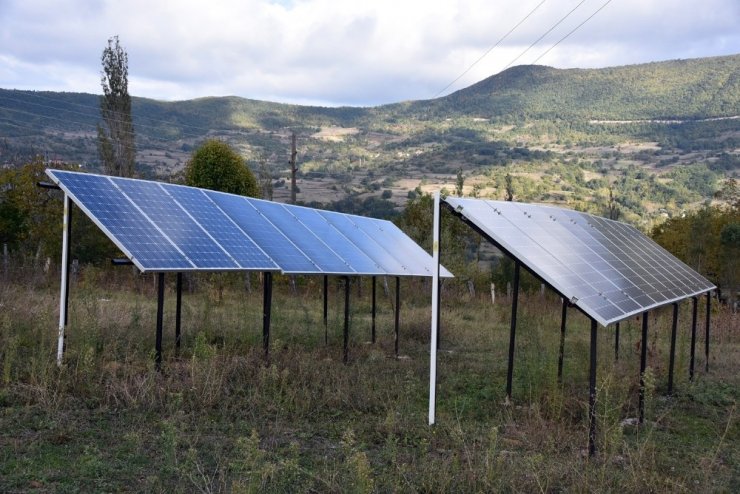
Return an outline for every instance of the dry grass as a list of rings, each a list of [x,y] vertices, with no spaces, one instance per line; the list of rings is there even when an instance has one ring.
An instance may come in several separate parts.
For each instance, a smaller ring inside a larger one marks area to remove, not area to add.
[[[586,457],[587,423],[588,321],[570,311],[563,385],[558,384],[556,375],[560,304],[554,297],[524,296],[520,303],[513,405],[504,405],[509,308],[504,296],[494,308],[488,297],[472,298],[450,285],[444,295],[436,427],[427,427],[429,309],[427,283],[405,280],[402,286],[401,359],[393,358],[393,317],[390,299],[379,284],[378,343],[370,344],[369,283],[353,288],[350,364],[341,364],[342,294],[333,283],[330,293],[329,345],[324,344],[319,279],[300,279],[296,294],[282,278],[276,284],[270,362],[264,360],[261,349],[261,289],[253,276],[253,293],[245,293],[241,277],[223,277],[223,292],[212,277],[198,277],[195,292],[184,294],[183,345],[179,355],[173,351],[174,296],[168,290],[166,306],[165,361],[161,374],[153,366],[155,300],[153,278],[87,269],[73,283],[65,365],[58,370],[54,358],[58,305],[56,279],[35,278],[34,284],[12,279],[0,287],[0,492],[132,491],[155,492],[430,492],[560,491],[681,492],[740,490],[737,417],[739,344],[737,316],[714,307],[710,373],[703,372],[703,326],[700,331],[696,380],[688,382],[688,304],[681,310],[675,397],[665,398],[670,311],[658,312],[651,322],[646,424],[638,428],[623,421],[636,416],[639,323],[622,324],[621,360],[613,362],[613,330],[600,328],[598,384],[598,457]]]

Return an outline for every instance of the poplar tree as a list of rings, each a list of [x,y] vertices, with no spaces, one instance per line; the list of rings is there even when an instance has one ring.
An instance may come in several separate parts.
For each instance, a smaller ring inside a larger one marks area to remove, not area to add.
[[[101,81],[103,92],[100,103],[103,125],[99,124],[97,128],[99,153],[105,172],[110,175],[129,177],[134,176],[135,168],[135,153],[134,130],[131,112],[131,98],[128,92],[128,59],[127,54],[120,44],[117,36],[108,39],[108,45],[103,51],[101,59],[102,64]]]

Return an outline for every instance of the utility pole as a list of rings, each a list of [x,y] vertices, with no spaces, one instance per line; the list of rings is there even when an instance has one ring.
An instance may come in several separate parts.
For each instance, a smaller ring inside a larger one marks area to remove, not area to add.
[[[291,158],[289,162],[291,166],[291,204],[296,204],[296,164],[296,158],[297,154],[296,145],[296,135],[294,131],[291,136]]]

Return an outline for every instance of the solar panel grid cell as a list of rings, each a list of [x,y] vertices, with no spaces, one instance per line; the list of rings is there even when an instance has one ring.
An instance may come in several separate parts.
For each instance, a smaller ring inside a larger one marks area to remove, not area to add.
[[[163,186],[164,189],[219,244],[242,269],[257,269],[274,270],[279,268],[201,189],[168,184]]]
[[[352,218],[361,230],[387,252],[391,253],[390,245],[392,247],[392,254],[397,258],[403,260],[404,266],[410,275],[431,276],[433,272],[430,264],[428,265],[423,262],[423,258],[428,258],[420,247],[413,242],[394,225],[390,222],[357,216]]]
[[[348,216],[337,213],[325,211],[318,212],[335,228],[344,236],[350,240],[387,273],[397,273],[400,275],[406,275],[409,271],[403,264],[386,250],[380,246],[353,222]]]
[[[339,257],[296,218],[284,205],[251,199],[250,203],[279,230],[323,273],[354,273],[355,271],[352,267]]]
[[[287,273],[319,273],[320,269],[266,218],[257,210],[247,198],[211,191],[206,191],[210,198],[252,239],[264,250],[267,255]]]
[[[64,178],[69,191],[79,199],[80,206],[98,225],[113,238],[116,245],[142,269],[146,269],[151,266],[162,266],[166,269],[189,269],[193,266],[180,251],[145,217],[139,211],[108,177],[78,174],[71,172],[55,171]]]
[[[290,209],[291,213],[293,214],[324,243],[331,248],[334,252],[358,273],[369,275],[381,275],[387,273],[359,248],[336,229],[316,210],[296,206]]]
[[[181,208],[179,204],[156,183],[126,179],[114,178],[114,182],[141,210],[187,257],[199,269],[234,269],[240,266]]]

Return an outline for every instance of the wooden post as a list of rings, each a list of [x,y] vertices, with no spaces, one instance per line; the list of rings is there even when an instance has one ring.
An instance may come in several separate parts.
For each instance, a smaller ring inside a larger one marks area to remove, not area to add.
[[[296,135],[294,131],[291,135],[291,157],[289,163],[291,167],[291,204],[296,204],[296,159],[297,155],[296,144]]]

